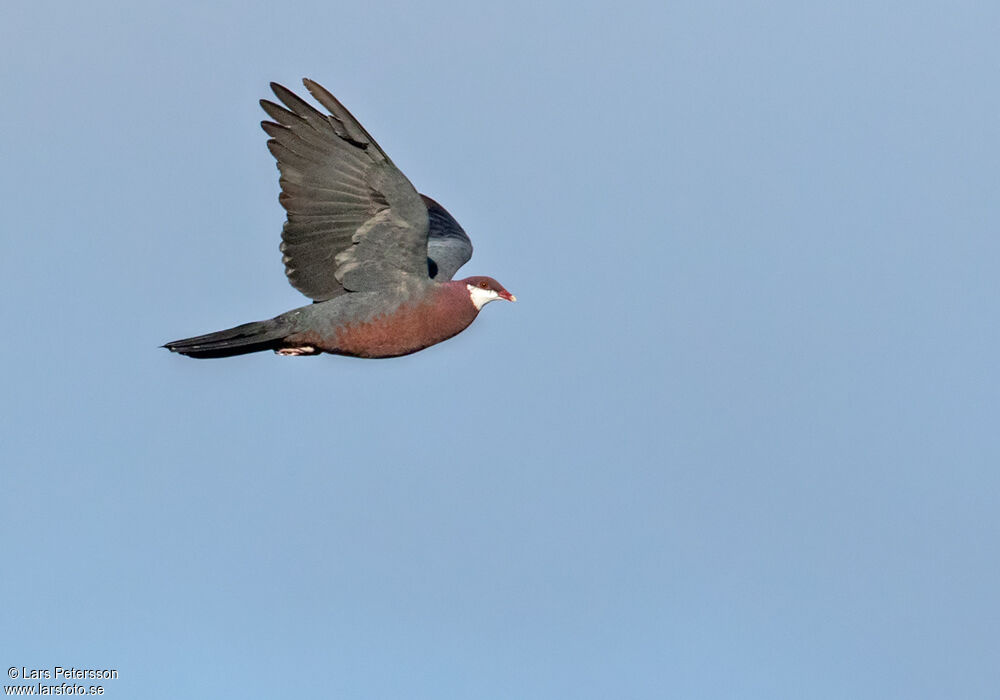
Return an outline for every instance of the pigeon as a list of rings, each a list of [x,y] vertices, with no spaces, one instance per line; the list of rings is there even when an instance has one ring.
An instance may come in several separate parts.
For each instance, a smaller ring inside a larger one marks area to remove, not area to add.
[[[261,123],[281,176],[279,201],[287,213],[280,246],[289,283],[314,302],[264,321],[247,323],[229,329],[166,343],[167,350],[196,358],[217,358],[270,350],[282,355],[314,355],[326,353],[364,358],[387,358],[407,355],[449,339],[467,328],[486,304],[497,299],[515,302],[516,298],[492,277],[476,276],[453,281],[453,276],[471,257],[473,250],[469,236],[443,206],[417,190],[362,126],[333,95],[313,80],[303,79],[304,87],[327,112],[322,112],[284,86],[271,82],[271,88],[281,104],[264,99],[259,102],[270,119]]]

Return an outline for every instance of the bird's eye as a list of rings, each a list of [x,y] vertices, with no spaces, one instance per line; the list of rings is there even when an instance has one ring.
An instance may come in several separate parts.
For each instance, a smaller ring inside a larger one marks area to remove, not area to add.
[[[487,281],[481,281],[479,284],[480,288],[484,289],[488,289],[489,285]]]

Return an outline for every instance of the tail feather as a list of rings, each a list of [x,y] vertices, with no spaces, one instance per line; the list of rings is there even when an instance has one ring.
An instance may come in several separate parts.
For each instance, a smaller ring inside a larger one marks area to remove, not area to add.
[[[167,343],[162,347],[187,356],[201,359],[226,357],[279,348],[282,341],[289,331],[286,326],[275,319],[266,321],[246,323],[229,329]]]

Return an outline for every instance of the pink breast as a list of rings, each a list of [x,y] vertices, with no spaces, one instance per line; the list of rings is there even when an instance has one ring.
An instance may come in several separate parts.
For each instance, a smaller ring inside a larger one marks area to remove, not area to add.
[[[475,307],[466,299],[465,304],[453,299],[451,294],[440,295],[435,299],[416,304],[407,304],[388,314],[376,317],[370,321],[350,323],[337,329],[334,341],[335,349],[329,350],[335,353],[369,358],[392,357],[409,354],[430,346],[453,336],[468,326],[476,316]]]

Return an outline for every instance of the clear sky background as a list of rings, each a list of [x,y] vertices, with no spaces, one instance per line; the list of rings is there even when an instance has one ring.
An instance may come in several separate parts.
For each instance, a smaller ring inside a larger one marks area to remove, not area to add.
[[[1000,692],[1000,441],[998,434],[998,261],[1000,257],[1000,6],[995,2],[458,2],[83,3],[6,0],[0,8],[0,157],[2,316],[0,663],[7,666],[119,668],[107,698],[996,698]],[[157,348],[162,342],[271,316],[305,303],[282,276],[277,172],[258,124],[271,79],[296,87],[304,75],[322,82],[351,109],[419,189],[442,201],[472,236],[477,254],[462,273],[495,275],[520,301],[489,306],[466,333],[412,357],[386,361],[264,355],[195,362]]]

